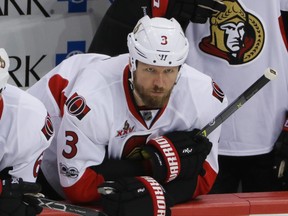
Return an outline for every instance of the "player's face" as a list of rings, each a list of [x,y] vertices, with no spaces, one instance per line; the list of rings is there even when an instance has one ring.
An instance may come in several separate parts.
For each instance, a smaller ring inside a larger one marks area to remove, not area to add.
[[[240,22],[236,24],[234,23],[227,23],[220,26],[220,27],[225,33],[225,39],[227,48],[233,53],[233,52],[237,52],[242,48],[244,40],[245,28],[245,24],[242,22]]]
[[[136,71],[134,73],[134,84],[135,90],[144,104],[146,106],[150,108],[160,108],[167,104],[172,90],[174,85],[176,81],[179,70],[179,66],[171,67],[155,66],[142,63],[143,62],[138,62]]]

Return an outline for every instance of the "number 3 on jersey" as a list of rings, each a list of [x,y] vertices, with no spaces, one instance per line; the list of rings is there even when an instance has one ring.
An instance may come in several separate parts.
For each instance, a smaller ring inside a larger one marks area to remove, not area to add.
[[[74,157],[77,153],[78,150],[77,149],[78,137],[76,133],[72,131],[66,131],[65,136],[67,138],[66,145],[70,147],[70,151],[68,152],[64,150],[63,149],[62,154],[65,158],[70,159]]]

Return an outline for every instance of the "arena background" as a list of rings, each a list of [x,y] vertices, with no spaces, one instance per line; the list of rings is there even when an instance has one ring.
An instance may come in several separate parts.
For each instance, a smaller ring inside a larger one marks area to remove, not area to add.
[[[9,71],[11,76],[9,83],[25,89],[32,85],[40,78],[64,59],[76,53],[83,53],[87,51],[92,40],[94,34],[101,20],[112,0],[0,0],[0,31],[1,47],[5,48],[10,58],[10,66]]]

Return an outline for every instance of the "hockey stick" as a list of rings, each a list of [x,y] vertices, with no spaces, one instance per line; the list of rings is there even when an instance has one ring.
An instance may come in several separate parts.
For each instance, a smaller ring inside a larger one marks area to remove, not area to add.
[[[268,68],[264,71],[266,72],[246,90],[239,96],[230,104],[219,114],[210,122],[199,131],[198,134],[202,134],[201,135],[206,137],[213,131],[221,124],[231,115],[237,110],[245,103],[255,94],[271,80],[272,80],[277,76],[277,72],[272,69]]]
[[[77,214],[83,216],[106,216],[108,215],[99,210],[88,208],[83,207],[71,204],[56,201],[45,198],[43,194],[28,194],[24,195],[27,196],[34,201],[41,207],[59,211]]]

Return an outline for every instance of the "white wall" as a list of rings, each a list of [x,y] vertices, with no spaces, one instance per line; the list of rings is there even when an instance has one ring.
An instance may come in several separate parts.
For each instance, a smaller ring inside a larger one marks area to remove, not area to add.
[[[40,78],[62,60],[68,56],[73,54],[87,51],[92,40],[94,34],[104,14],[111,3],[109,0],[0,0],[0,47],[5,48],[9,56],[11,64],[9,69],[11,77],[8,83],[21,87],[26,88],[34,84]]]

